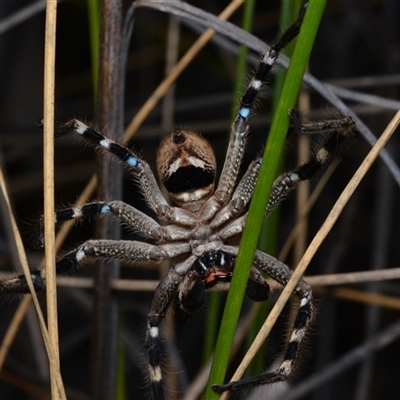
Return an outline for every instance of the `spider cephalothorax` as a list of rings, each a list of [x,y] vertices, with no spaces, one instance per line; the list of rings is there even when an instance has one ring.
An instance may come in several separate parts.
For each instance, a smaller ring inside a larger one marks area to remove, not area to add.
[[[57,273],[72,271],[82,262],[91,257],[117,258],[138,263],[171,260],[171,267],[156,289],[148,316],[146,343],[149,359],[149,370],[153,399],[160,400],[164,398],[160,360],[159,326],[173,300],[177,299],[182,309],[189,312],[198,309],[204,302],[206,290],[222,281],[230,281],[238,251],[238,245],[231,239],[240,239],[247,216],[247,206],[252,196],[262,159],[256,157],[239,181],[238,176],[249,130],[248,119],[262,84],[266,79],[281,49],[297,35],[305,10],[303,6],[297,20],[270,49],[262,59],[242,98],[233,123],[226,157],[220,178],[216,184],[216,162],[214,152],[209,143],[198,134],[188,129],[177,129],[169,133],[162,142],[157,154],[157,168],[159,176],[176,206],[171,206],[164,197],[148,164],[127,148],[115,142],[78,120],[74,119],[62,125],[57,132],[60,136],[72,131],[89,142],[113,154],[125,163],[132,172],[139,188],[148,204],[164,224],[160,224],[152,218],[133,207],[119,200],[90,203],[58,211],[54,220],[59,221],[111,214],[152,242],[130,240],[89,240],[61,258],[56,265]],[[294,170],[283,174],[275,180],[266,210],[266,215],[302,181],[309,179],[331,160],[338,147],[350,134],[354,121],[349,117],[328,121],[323,124],[303,124],[298,114],[292,111],[293,124],[296,131],[327,131],[330,135],[308,162]],[[310,287],[302,279],[296,287],[294,293],[300,300],[299,308],[283,360],[276,371],[213,388],[222,391],[275,382],[286,379],[291,373],[299,347],[310,320],[312,312]],[[254,257],[246,293],[252,299],[258,301],[267,300],[269,293],[269,288],[260,271],[264,272],[281,285],[286,285],[292,274],[291,269],[282,262],[267,254],[257,251]],[[13,279],[0,283],[0,290],[7,293],[29,293],[25,277],[21,275]],[[36,270],[31,274],[36,291],[43,289],[45,282],[45,270]]]

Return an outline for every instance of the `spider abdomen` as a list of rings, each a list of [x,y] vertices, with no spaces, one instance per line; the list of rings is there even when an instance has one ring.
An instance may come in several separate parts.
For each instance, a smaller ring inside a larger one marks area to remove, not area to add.
[[[201,136],[193,131],[184,129],[175,129],[168,134],[161,143],[157,153],[156,161],[158,174],[161,180],[170,194],[171,198],[181,207],[191,211],[198,211],[204,203],[213,193],[216,170],[216,161],[214,152],[210,144]]]

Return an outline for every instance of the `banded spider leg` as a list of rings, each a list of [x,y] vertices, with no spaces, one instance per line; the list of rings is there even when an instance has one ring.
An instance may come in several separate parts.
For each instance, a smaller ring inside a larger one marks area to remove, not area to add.
[[[346,117],[319,122],[302,123],[299,114],[293,110],[289,110],[296,130],[300,134],[320,134],[324,133],[330,135],[323,145],[318,149],[310,160],[292,171],[284,173],[275,180],[266,209],[266,216],[301,182],[312,178],[318,172],[329,164],[343,142],[351,136],[355,123],[351,117]],[[287,379],[291,374],[301,343],[313,314],[311,289],[304,280],[300,280],[293,293],[300,299],[299,309],[296,316],[282,362],[275,372],[266,372],[254,377],[247,378],[221,385],[213,385],[213,389],[218,392],[222,392],[230,390],[239,390],[250,387],[273,383]],[[284,287],[292,276],[292,270],[285,264],[271,256],[257,250],[253,262],[253,268],[263,271]],[[252,192],[255,184],[254,175],[257,175],[261,159],[256,159],[249,167],[241,182],[239,183],[230,203],[215,216],[215,221],[222,220],[222,216],[229,214],[229,210],[233,210],[238,198],[236,192]],[[247,217],[247,213],[239,218],[225,225],[220,233],[221,237],[225,238],[226,233],[232,234],[242,232]],[[236,256],[239,249],[224,245],[224,250],[229,254]],[[246,190],[240,188],[245,182]],[[251,181],[251,187],[247,187]]]

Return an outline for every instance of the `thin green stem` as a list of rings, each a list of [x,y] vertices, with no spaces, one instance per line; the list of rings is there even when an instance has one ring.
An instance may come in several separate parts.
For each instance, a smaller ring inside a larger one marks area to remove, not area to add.
[[[221,293],[217,292],[212,292],[209,296],[208,301],[209,305],[208,305],[204,345],[203,354],[203,359],[205,363],[210,357],[215,347],[216,338],[217,338],[221,310]],[[233,109],[238,103],[247,73],[247,63],[248,48],[245,46],[240,46],[239,55],[237,65],[233,102]],[[243,12],[242,29],[246,31],[250,31],[253,23],[256,1],[248,0],[244,3]]]
[[[280,206],[278,206],[268,218],[264,220],[258,244],[259,250],[272,255],[276,254],[278,231],[280,223]],[[295,19],[302,4],[300,0],[294,1],[281,1],[280,18],[279,24],[281,32],[285,31],[288,27],[291,21]],[[264,302],[261,306],[253,323],[246,342],[250,345],[256,336],[270,310],[271,306],[270,302]],[[274,77],[272,105],[272,114],[277,108],[287,71],[283,69],[279,69]],[[262,348],[253,360],[245,374],[251,376],[259,373],[265,366],[265,352]],[[277,176],[282,172],[285,161],[285,151],[282,151],[277,171]],[[293,43],[289,43],[289,45],[281,52],[290,58],[293,53],[294,47]],[[263,347],[267,346],[265,342]]]

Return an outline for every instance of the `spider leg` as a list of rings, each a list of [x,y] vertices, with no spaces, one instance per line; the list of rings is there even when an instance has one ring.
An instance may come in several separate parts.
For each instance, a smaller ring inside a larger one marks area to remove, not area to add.
[[[299,133],[316,133],[327,132],[331,134],[324,144],[307,163],[300,166],[291,172],[287,172],[279,176],[274,182],[266,210],[266,215],[269,215],[272,210],[302,181],[311,179],[316,173],[331,162],[335,153],[342,143],[351,135],[355,122],[351,117],[345,117],[337,119],[314,123],[303,124],[299,122],[299,114],[293,110],[290,110],[290,114],[294,121]]]
[[[155,292],[148,315],[148,319],[146,339],[146,347],[149,359],[149,368],[150,382],[153,400],[164,400],[164,395],[162,378],[161,357],[161,348],[159,334],[159,326],[178,290],[178,288],[182,281],[182,278],[191,267],[196,259],[195,255],[190,257],[182,262],[172,266],[165,277],[161,280]]]
[[[277,382],[287,379],[291,373],[303,338],[307,330],[310,321],[312,317],[312,295],[310,287],[304,280],[300,280],[295,289],[294,292],[300,299],[299,309],[290,336],[289,343],[284,354],[284,358],[279,367],[275,372],[266,372],[254,377],[247,378],[222,385],[213,385],[213,389],[218,392],[223,392],[229,390],[238,390],[250,387]],[[285,264],[271,256],[263,252],[257,251],[254,258],[253,267],[264,271],[272,278],[282,285],[286,285],[292,274],[292,270]],[[224,251],[228,250],[227,248],[232,246],[224,246]]]
[[[258,268],[252,267],[248,280],[246,290],[246,294],[251,300],[259,302],[268,300],[270,296],[270,288],[267,282],[257,269]]]
[[[231,220],[242,214],[245,208],[252,196],[258,175],[262,160],[260,157],[250,164],[245,174],[240,181],[232,196],[232,200],[217,213],[210,223],[210,226],[215,229],[221,226],[230,220]]]
[[[190,238],[191,231],[186,228],[174,225],[160,226],[154,219],[126,203],[117,200],[106,202],[94,202],[59,210],[55,214],[55,222],[77,219],[94,217],[104,215],[111,214],[119,219],[126,224],[126,226],[135,231],[158,242],[182,240]]]
[[[247,213],[241,216],[252,196],[258,175],[262,160],[262,158],[256,158],[249,166],[246,172],[238,184],[236,189],[233,194],[231,201],[218,212],[209,224],[214,230],[222,227],[219,231],[220,238],[224,241],[229,238],[242,233],[247,217]]]
[[[83,204],[64,209],[58,210],[55,213],[55,223],[63,221],[90,218],[110,214],[118,218],[133,230],[142,234],[146,237],[152,238],[159,241],[162,237],[162,231],[161,227],[157,222],[147,215],[122,201],[115,200],[113,201],[105,202],[101,201]]]
[[[232,126],[230,140],[225,161],[217,189],[214,195],[208,202],[203,209],[201,221],[209,221],[221,207],[225,205],[230,198],[235,184],[241,163],[249,130],[248,120],[255,103],[256,98],[262,86],[269,74],[273,65],[278,57],[280,51],[298,35],[307,5],[307,3],[301,7],[297,21],[288,28],[264,56],[259,64],[255,73],[241,99],[238,111]]]
[[[73,131],[84,138],[115,155],[132,169],[135,177],[138,181],[145,198],[150,206],[157,214],[163,220],[185,226],[191,227],[195,226],[197,221],[195,217],[191,212],[175,207],[169,205],[162,194],[158,186],[155,178],[148,164],[124,146],[106,137],[94,129],[89,127],[82,122],[76,119],[72,119],[59,127],[57,130],[57,135],[60,136]]]
[[[56,274],[60,274],[74,271],[88,257],[100,257],[112,259],[118,259],[130,261],[138,263],[151,261],[155,262],[159,262],[165,259],[169,259],[190,252],[190,245],[183,242],[179,243],[155,245],[137,241],[109,240],[88,240],[79,247],[63,256],[60,260],[56,262]],[[22,274],[7,281],[0,282],[0,292],[4,292],[14,294],[29,293],[29,288],[26,281],[25,275]],[[45,286],[45,269],[39,269],[31,272],[31,275],[36,292],[42,290]]]
[[[351,134],[355,121],[350,117],[346,117],[319,122],[303,123],[299,113],[294,110],[290,110],[289,112],[296,130],[299,134],[314,134],[327,133],[331,135],[325,143],[307,163],[290,172],[283,174],[275,180],[267,208],[266,215],[268,215],[276,205],[280,203],[291,190],[297,187],[298,183],[302,181],[311,179],[316,173],[330,162],[340,145]],[[210,222],[210,226],[215,229],[238,216],[242,213],[249,202],[252,196],[262,161],[262,158],[256,158],[249,166],[245,174],[239,182],[228,204],[221,209]],[[234,226],[230,225],[223,228],[220,235],[225,239],[241,232],[240,227],[244,227],[243,221],[238,219],[233,222]]]
[[[291,172],[285,173],[275,180],[266,211],[267,216],[272,210],[300,182],[311,178],[332,160],[334,154],[342,142],[349,136],[354,125],[353,119],[349,117],[317,123],[302,124],[299,114],[291,110],[291,116],[294,121],[295,129],[300,133],[315,133],[327,132],[331,134],[324,144],[309,161]],[[235,390],[258,385],[271,383],[284,380],[291,374],[300,345],[312,316],[312,297],[311,290],[307,283],[301,280],[293,292],[300,298],[300,304],[283,361],[277,371],[264,373],[258,376],[245,379],[223,385],[215,385],[214,390],[221,392],[228,390]],[[242,182],[240,182],[231,202],[216,215],[211,224],[221,225],[234,216],[236,211],[235,206],[239,204],[242,210],[249,200],[253,189],[258,171],[253,161],[245,175],[251,176],[249,187],[243,186],[246,190],[241,190]],[[281,284],[285,286],[292,274],[290,268],[270,255],[257,251],[253,261],[253,267],[264,271],[272,278]],[[244,227],[247,216],[246,214],[223,226],[219,233],[222,240],[241,233]],[[231,254],[237,250],[229,251],[228,246],[223,246],[222,250]],[[224,221],[223,209],[229,215]],[[235,198],[236,192],[243,197]]]
[[[301,115],[298,110],[294,109],[290,109],[289,114],[295,131],[298,135],[307,134],[327,134],[331,135],[343,131],[349,132],[354,127],[355,123],[354,119],[349,116],[344,116],[340,118],[331,119],[327,119],[319,121],[304,122]]]

